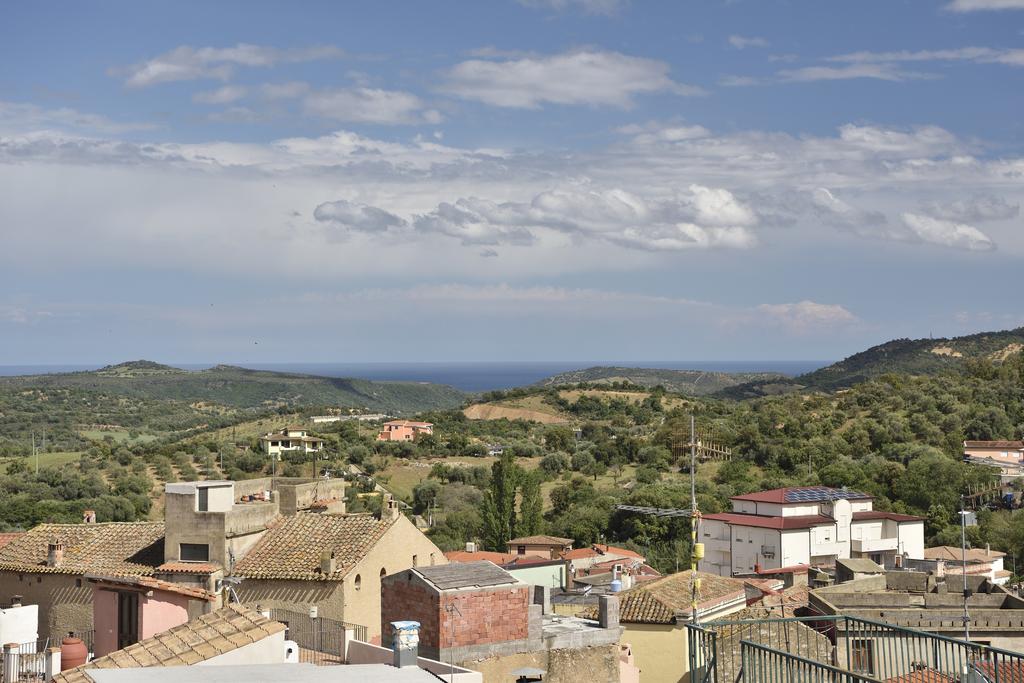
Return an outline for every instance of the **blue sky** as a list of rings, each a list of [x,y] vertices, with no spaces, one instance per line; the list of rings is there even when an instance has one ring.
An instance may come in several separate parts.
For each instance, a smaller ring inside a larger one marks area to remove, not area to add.
[[[0,275],[0,364],[113,362],[138,356],[171,362],[838,358],[889,338],[952,335],[1024,325],[1020,294],[1024,244],[1024,0],[841,2],[552,0],[475,3],[26,3],[8,7],[0,34],[0,204],[0,229],[7,259]]]

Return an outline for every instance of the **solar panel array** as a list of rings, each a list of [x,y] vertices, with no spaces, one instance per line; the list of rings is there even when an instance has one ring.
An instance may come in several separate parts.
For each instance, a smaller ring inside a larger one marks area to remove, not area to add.
[[[826,487],[803,487],[785,490],[785,502],[790,503],[832,501],[837,500],[866,499],[871,497],[866,494],[846,489],[838,489]]]

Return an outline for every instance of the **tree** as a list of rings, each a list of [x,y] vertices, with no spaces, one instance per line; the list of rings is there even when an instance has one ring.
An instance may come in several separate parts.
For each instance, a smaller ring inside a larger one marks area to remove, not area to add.
[[[517,535],[528,536],[543,533],[544,522],[543,517],[543,501],[541,493],[539,477],[536,472],[522,475],[521,499],[520,504],[519,521],[515,531]]]
[[[520,471],[511,453],[507,452],[492,465],[491,481],[483,502],[483,543],[486,549],[500,552],[515,534],[516,522],[515,500]]]

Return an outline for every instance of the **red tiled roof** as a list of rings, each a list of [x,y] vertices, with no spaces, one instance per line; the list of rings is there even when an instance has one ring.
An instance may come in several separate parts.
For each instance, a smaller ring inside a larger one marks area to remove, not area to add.
[[[853,512],[852,517],[853,522],[885,519],[898,522],[909,522],[924,521],[923,517],[884,511],[871,511]]]
[[[620,620],[626,623],[673,624],[680,617],[687,617],[691,612],[692,571],[682,572],[658,578],[620,593]],[[698,593],[698,611],[705,611],[735,600],[742,600],[746,597],[743,581],[698,571],[697,575],[701,580],[701,587]],[[581,616],[589,616],[586,611]]]
[[[486,560],[492,562],[497,565],[505,564],[514,561],[518,556],[512,553],[504,553],[488,551],[481,551],[469,552],[461,550],[459,551],[450,551],[444,553],[445,557],[452,562],[466,563]]]
[[[258,579],[331,580],[340,581],[375,545],[392,526],[394,522],[378,520],[367,514],[338,515],[307,513],[303,512],[284,519],[270,530],[234,568],[235,575]],[[327,550],[334,550],[336,562],[334,574],[321,573],[321,554]]]
[[[964,448],[987,448],[1010,449],[1024,449],[1024,441],[1008,440],[999,440],[995,441],[964,441]]]
[[[110,522],[94,524],[42,524],[16,537],[0,549],[0,570],[33,573],[78,574],[97,571],[128,575],[151,575],[164,558],[164,522]],[[47,566],[48,546],[55,539],[64,545],[63,559],[56,567]]]
[[[704,515],[702,519],[722,521],[734,525],[785,530],[810,528],[815,526],[835,524],[835,520],[821,515],[799,516],[767,516],[739,513],[713,513]]]
[[[188,597],[212,602],[216,599],[216,595],[212,594],[201,588],[161,580],[150,577],[132,576],[117,576],[88,573],[83,577],[94,582],[140,587],[174,593]]]
[[[0,533],[0,548],[2,548],[20,536],[23,532],[9,532],[5,533]]]
[[[629,557],[642,560],[644,557],[638,553],[628,549],[600,544],[594,544],[589,547],[574,549],[562,554],[563,559],[571,560],[595,557],[611,554],[623,557]]]

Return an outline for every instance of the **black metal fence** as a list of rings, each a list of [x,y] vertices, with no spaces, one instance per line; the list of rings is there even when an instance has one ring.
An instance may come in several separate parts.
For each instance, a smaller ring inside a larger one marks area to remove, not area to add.
[[[367,641],[367,627],[324,617],[311,617],[306,613],[273,607],[270,611],[270,619],[286,624],[286,639],[295,642],[299,648],[299,661],[321,665],[344,664],[345,630],[351,630],[355,640]]]

